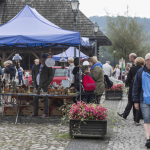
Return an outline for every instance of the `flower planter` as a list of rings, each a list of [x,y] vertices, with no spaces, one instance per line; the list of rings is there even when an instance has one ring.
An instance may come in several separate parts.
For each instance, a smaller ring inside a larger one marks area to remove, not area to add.
[[[70,120],[70,130],[69,132],[71,137],[87,137],[100,138],[100,137],[104,138],[104,137],[107,133],[107,120],[85,120],[84,122],[79,120]]]
[[[118,100],[116,99],[121,100],[123,96],[123,91],[105,91],[105,99],[108,100],[106,99],[111,99]]]

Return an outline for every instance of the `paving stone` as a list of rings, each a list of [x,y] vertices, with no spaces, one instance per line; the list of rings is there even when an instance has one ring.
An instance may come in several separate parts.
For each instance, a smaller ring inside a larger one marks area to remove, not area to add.
[[[58,124],[61,120],[61,117],[57,118],[57,121],[55,121],[55,117],[51,117],[53,118],[53,121],[49,120],[51,122],[45,123],[41,118],[37,118],[34,120],[31,120],[31,118],[27,118],[26,120],[25,116],[22,120],[23,124],[22,122],[16,125],[15,125],[13,121],[15,121],[15,117],[11,116],[12,117],[1,117],[0,115],[0,150],[7,150],[5,149],[12,150],[46,150],[50,149],[51,150],[55,150],[59,149],[60,150],[64,150],[69,144],[71,140],[72,139],[64,139],[55,137],[55,135],[69,134],[69,129],[68,125],[67,125],[60,127],[59,128]],[[24,121],[25,121],[28,120],[32,122],[27,123],[23,122]],[[41,119],[44,122],[42,123],[41,124]],[[10,121],[5,121],[8,120]],[[59,118],[59,122],[58,121]]]

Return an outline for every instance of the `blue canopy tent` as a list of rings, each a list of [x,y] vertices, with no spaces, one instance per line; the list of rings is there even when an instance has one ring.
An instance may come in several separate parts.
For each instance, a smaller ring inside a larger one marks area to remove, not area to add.
[[[23,46],[27,47],[34,46],[46,46],[44,45],[51,46],[56,46],[60,45],[67,46],[77,46],[82,43],[83,43],[79,32],[76,32],[62,29],[49,21],[39,14],[35,9],[30,7],[31,6],[26,5],[20,13],[18,14],[11,20],[7,23],[1,26],[0,27],[0,46],[14,46],[12,45],[19,46]]]
[[[30,7],[31,6],[26,5],[23,9],[23,10],[7,23],[1,26],[0,27],[0,46],[25,47],[29,48],[30,47],[42,47],[40,48],[47,46],[53,47],[54,46],[63,46],[67,47],[74,46],[79,46],[79,58],[80,56],[80,46],[90,46],[89,43],[89,39],[87,38],[81,38],[80,33],[78,32],[71,31],[62,29],[49,21],[39,14],[35,9]],[[79,79],[80,90],[79,92],[81,93],[81,83]],[[81,75],[81,71],[79,68],[79,72]],[[81,95],[80,93],[80,98],[81,100]],[[79,59],[79,63],[80,65],[80,61]]]
[[[57,55],[53,55],[53,59],[54,57],[55,61],[59,61],[62,57],[62,56],[66,57],[64,58],[68,60],[69,57],[73,57],[74,59],[74,52],[73,54],[74,48],[75,47],[69,47],[67,50],[62,53],[61,53]],[[80,58],[87,58],[89,57],[84,54],[85,53],[80,52]],[[76,49],[76,57],[79,57],[79,51],[80,50]]]

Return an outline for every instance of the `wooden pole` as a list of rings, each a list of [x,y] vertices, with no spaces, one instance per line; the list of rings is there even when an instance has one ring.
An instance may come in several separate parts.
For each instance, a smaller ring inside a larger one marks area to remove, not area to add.
[[[29,53],[29,71],[30,69],[30,51]]]

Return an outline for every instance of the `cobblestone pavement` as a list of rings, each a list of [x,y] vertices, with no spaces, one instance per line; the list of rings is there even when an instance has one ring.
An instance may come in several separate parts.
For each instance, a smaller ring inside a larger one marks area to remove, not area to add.
[[[58,125],[61,121],[61,117],[56,117],[54,116],[47,119],[35,118],[25,117],[21,117],[21,121],[23,123],[19,123],[16,125],[14,124],[15,120],[16,117],[14,116],[9,117],[5,116],[4,117],[0,116],[0,150],[65,150],[65,149],[69,144],[72,139],[70,139],[68,132],[69,132],[69,128],[66,124],[64,127],[64,125],[59,127]]]
[[[107,149],[108,150],[146,150],[147,148],[145,146],[146,139],[143,126],[143,120],[140,121],[141,125],[140,126],[136,126],[133,121],[133,115],[131,110],[130,114],[126,120],[124,119],[122,119],[123,123],[125,126],[120,128],[114,127],[114,129],[113,129],[116,134],[113,134],[111,138],[110,139]],[[127,98],[119,102],[118,108],[118,112],[122,113],[124,110],[126,106],[127,102]]]
[[[51,117],[48,119],[33,118],[25,117],[21,118],[22,123],[15,125],[15,117],[0,117],[0,150],[6,150],[4,149],[13,150],[69,150],[146,150],[145,145],[146,140],[143,128],[143,120],[140,126],[135,126],[132,118],[133,116],[131,112],[127,120],[121,119],[123,124],[125,124],[125,127],[114,126],[114,128],[109,127],[111,126],[108,122],[108,132],[104,140],[100,139],[85,139],[80,138],[76,139],[70,139],[69,134],[69,127],[66,125],[59,127],[58,126],[61,120],[61,117]],[[112,107],[115,112],[123,112],[127,103],[127,97],[124,97],[122,101],[114,100],[104,100],[103,96],[102,102],[108,109]]]

